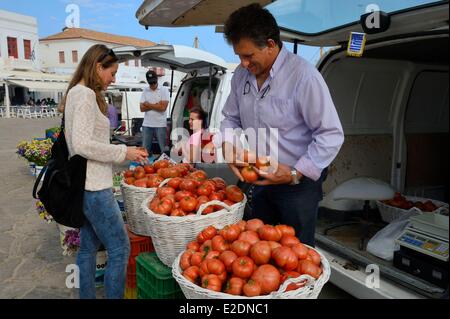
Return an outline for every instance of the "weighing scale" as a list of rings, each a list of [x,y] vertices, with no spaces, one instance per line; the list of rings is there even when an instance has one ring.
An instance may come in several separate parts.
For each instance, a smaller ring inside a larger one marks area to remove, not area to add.
[[[428,281],[442,287],[448,286],[449,236],[449,217],[437,214],[424,214],[411,217],[409,225],[395,241],[400,245],[400,250],[394,253],[394,266],[405,271]]]

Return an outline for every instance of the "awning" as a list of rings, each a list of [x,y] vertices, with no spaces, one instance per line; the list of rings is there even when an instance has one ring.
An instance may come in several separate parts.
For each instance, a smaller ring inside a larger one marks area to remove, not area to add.
[[[66,91],[67,87],[68,87],[68,83],[62,82],[51,82],[37,81],[15,80],[7,80],[9,84],[11,84],[21,86],[26,88],[31,92],[53,92],[58,91],[62,92]]]

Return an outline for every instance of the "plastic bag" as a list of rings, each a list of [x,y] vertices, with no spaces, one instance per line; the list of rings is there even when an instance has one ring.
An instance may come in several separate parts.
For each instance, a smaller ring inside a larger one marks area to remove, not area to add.
[[[366,251],[378,257],[388,261],[393,261],[394,252],[400,249],[399,245],[395,241],[409,224],[409,218],[421,214],[415,211],[412,211],[398,218],[382,229],[368,242]]]

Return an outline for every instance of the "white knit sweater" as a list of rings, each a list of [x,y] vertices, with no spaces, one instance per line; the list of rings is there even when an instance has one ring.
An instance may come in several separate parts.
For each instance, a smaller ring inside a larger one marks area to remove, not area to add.
[[[114,145],[110,144],[110,124],[109,120],[100,110],[96,101],[96,96],[94,91],[82,85],[77,85],[70,90],[67,96],[65,108],[65,132],[70,156],[77,154],[87,159],[87,168],[86,175],[85,190],[92,191],[104,190],[113,187],[112,163],[120,163],[125,160],[127,149],[126,145]]]

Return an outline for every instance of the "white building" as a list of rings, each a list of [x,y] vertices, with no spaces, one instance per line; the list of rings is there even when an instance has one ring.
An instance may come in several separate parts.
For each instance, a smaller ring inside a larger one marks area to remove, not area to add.
[[[37,19],[33,17],[0,10],[0,69],[13,69],[15,68],[25,70],[39,70],[39,43]]]
[[[111,34],[80,28],[65,28],[62,32],[42,39],[40,39],[41,63],[42,70],[62,74],[73,74],[81,59],[90,47],[95,44],[103,44],[110,48],[123,46],[147,47],[156,45],[150,41],[136,38]],[[117,84],[132,84],[145,83],[145,74],[148,69],[141,66],[140,59],[121,64],[116,79]],[[161,76],[165,76],[165,70],[159,68],[155,71]]]
[[[29,101],[30,98],[39,99],[43,97],[50,98],[54,98],[58,96],[58,92],[63,92],[67,86],[69,77],[50,74],[46,74],[40,71],[39,55],[39,43],[37,19],[33,17],[0,10],[0,117],[10,117],[18,114],[17,110]]]

